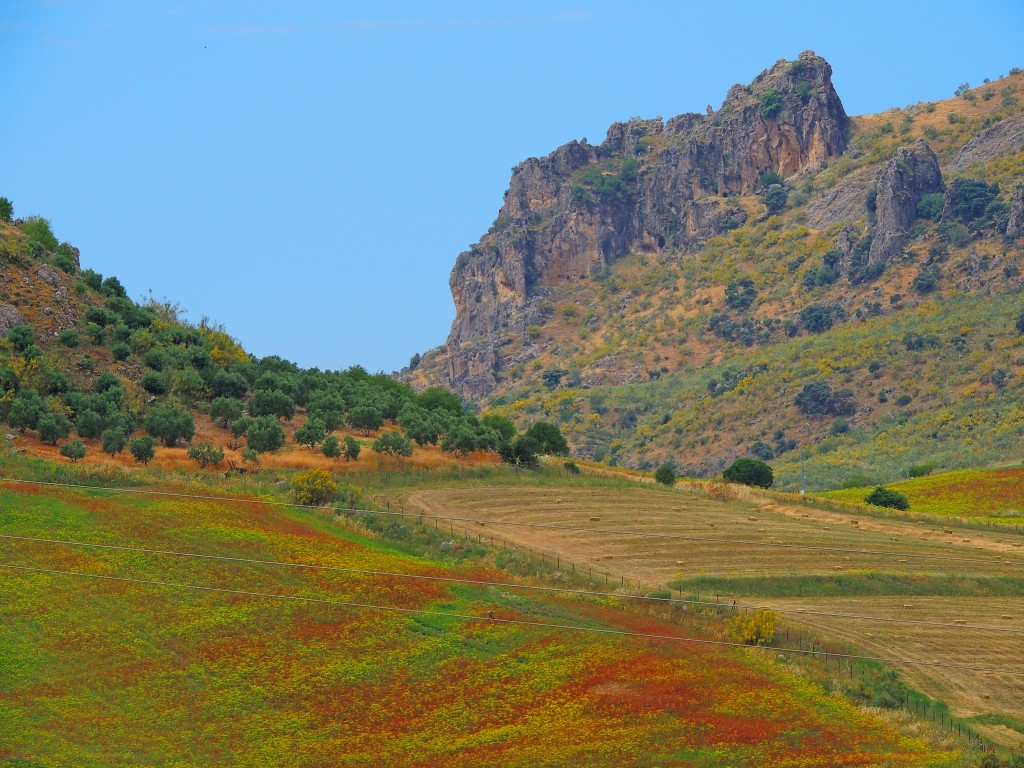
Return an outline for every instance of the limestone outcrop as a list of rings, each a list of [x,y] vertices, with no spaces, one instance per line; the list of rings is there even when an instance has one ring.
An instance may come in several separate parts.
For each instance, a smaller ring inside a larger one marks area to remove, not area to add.
[[[725,197],[759,192],[763,173],[774,172],[787,179],[819,166],[844,152],[850,123],[831,81],[831,67],[809,50],[794,61],[781,60],[746,86],[732,86],[721,108],[708,114],[687,113],[670,119],[634,120],[612,125],[604,142],[594,147],[585,140],[570,142],[546,157],[528,159],[516,167],[494,227],[457,259],[449,281],[457,312],[447,343],[448,381],[463,397],[480,398],[492,391],[504,362],[500,348],[512,338],[522,338],[526,327],[543,315],[540,305],[547,286],[584,279],[632,251],[694,250],[710,237],[746,221],[747,211],[728,203]]]
[[[869,266],[881,270],[903,251],[912,233],[917,213],[917,206],[924,195],[941,192],[944,187],[937,157],[925,141],[919,139],[913,146],[899,148],[894,156],[880,171],[876,180],[875,215],[871,228],[872,243],[868,259]]]

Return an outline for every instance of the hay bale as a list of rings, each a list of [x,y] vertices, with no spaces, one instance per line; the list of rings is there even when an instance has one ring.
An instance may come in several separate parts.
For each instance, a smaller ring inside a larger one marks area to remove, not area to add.
[[[599,517],[592,516],[588,519],[591,521],[595,521],[594,522],[600,521],[601,518]]]

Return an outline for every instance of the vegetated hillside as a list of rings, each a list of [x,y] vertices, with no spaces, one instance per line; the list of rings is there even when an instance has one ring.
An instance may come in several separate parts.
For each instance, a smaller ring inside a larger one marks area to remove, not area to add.
[[[969,469],[931,474],[931,465],[921,465],[910,468],[911,478],[892,484],[891,488],[905,494],[914,514],[928,514],[1005,525],[1024,526],[1024,468]],[[863,502],[868,490],[860,487],[826,492],[825,497],[850,502]],[[1016,547],[1024,547],[1024,543],[1017,543]]]
[[[518,420],[543,417],[558,421],[577,455],[646,469],[669,459],[688,474],[711,475],[740,455],[772,460],[781,486],[797,487],[803,469],[812,488],[901,477],[910,465],[930,460],[950,468],[1005,461],[1024,452],[1024,310],[1021,235],[1024,218],[1024,75],[1016,72],[938,103],[920,103],[870,116],[848,118],[831,84],[828,63],[807,52],[794,62],[781,61],[746,87],[735,86],[716,113],[615,124],[600,147],[575,142],[517,167],[495,226],[457,262],[450,278],[458,312],[447,347],[424,354],[402,377],[418,386],[445,381],[474,401]]]
[[[480,548],[424,526],[405,527],[403,546],[375,539],[355,522],[341,527],[311,513],[289,513],[261,504],[0,484],[3,535],[93,542],[263,561],[250,564],[6,540],[3,562],[52,572],[5,570],[0,602],[0,761],[41,766],[208,765],[484,766],[761,765],[958,765],[958,752],[938,752],[798,674],[811,663],[780,664],[742,651],[554,629],[544,624],[714,639],[721,623],[712,613],[635,612],[617,604],[558,597],[539,599],[515,590],[443,582],[446,578],[506,581]],[[285,568],[267,561],[317,564],[343,570]],[[506,563],[528,568],[527,559],[507,554]],[[237,591],[231,594],[185,589],[182,585]],[[101,581],[52,571],[109,576]],[[243,594],[288,595],[291,601]],[[401,578],[381,571],[432,578]]]
[[[56,239],[48,222],[39,216],[13,220],[12,202],[0,197],[0,420],[8,425],[6,436],[19,449],[50,458],[126,464],[154,462],[166,468],[189,463],[207,467],[243,466],[314,467],[353,471],[401,460],[422,467],[496,460],[499,442],[515,440],[515,428],[504,419],[485,424],[466,412],[454,394],[438,389],[420,393],[384,374],[371,375],[358,366],[342,371],[305,370],[276,355],[255,360],[221,328],[184,322],[173,303],[131,300],[119,280],[81,267],[78,250]]]

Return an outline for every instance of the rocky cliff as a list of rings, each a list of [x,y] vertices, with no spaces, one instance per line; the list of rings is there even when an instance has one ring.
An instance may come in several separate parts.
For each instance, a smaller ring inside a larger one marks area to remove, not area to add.
[[[501,349],[514,340],[523,339],[527,326],[544,320],[544,298],[550,287],[583,279],[633,251],[693,250],[712,236],[743,223],[749,214],[728,198],[758,192],[766,172],[789,179],[835,158],[846,148],[849,120],[831,83],[831,67],[809,50],[794,61],[781,60],[746,86],[734,85],[718,112],[684,114],[667,120],[633,120],[612,125],[604,142],[595,147],[584,140],[570,142],[544,158],[530,158],[516,167],[494,227],[457,260],[449,281],[457,313],[446,346],[449,383],[463,396],[479,399],[495,389],[498,374],[507,363]]]
[[[894,156],[881,170],[876,181],[875,218],[871,229],[873,237],[868,262],[869,266],[882,270],[889,265],[892,259],[901,253],[909,239],[917,216],[917,207],[923,196],[943,191],[944,187],[937,157],[925,141],[919,139],[912,147],[900,147]]]

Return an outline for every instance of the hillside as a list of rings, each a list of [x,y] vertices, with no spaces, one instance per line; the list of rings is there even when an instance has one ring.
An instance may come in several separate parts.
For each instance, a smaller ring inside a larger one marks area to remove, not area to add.
[[[1017,322],[1023,311],[1020,233],[1024,218],[1024,75],[1016,72],[941,102],[915,104],[876,115],[847,117],[824,60],[807,51],[794,62],[780,61],[747,86],[734,86],[718,111],[614,124],[598,147],[577,141],[517,166],[496,223],[480,242],[458,258],[450,280],[457,313],[447,345],[425,354],[400,376],[418,387],[439,383],[518,422],[544,417],[559,423],[578,456],[647,469],[669,459],[688,474],[712,475],[740,454],[772,460],[781,485],[796,488],[803,469],[812,488],[893,479],[924,460],[954,467],[1006,461],[1024,451],[1024,348]]]
[[[65,573],[5,569],[0,614],[0,762],[38,766],[211,765],[483,766],[760,765],[798,761],[802,765],[957,765],[957,753],[940,753],[804,678],[756,653],[559,629],[555,625],[715,639],[717,621],[702,615],[630,610],[613,600],[595,601],[566,597],[534,598],[519,591],[448,582],[453,579],[506,581],[481,548],[445,545],[446,537],[420,526],[416,551],[370,537],[358,523],[238,501],[198,500],[0,483],[1,534],[247,558],[249,562],[4,540],[4,564]],[[166,478],[159,491],[201,492],[199,486],[177,487]],[[285,568],[280,561],[318,565],[322,568]]]
[[[47,220],[38,216],[14,219],[11,202],[2,198],[0,222],[0,421],[6,422],[5,438],[18,450],[49,459],[118,466],[149,464],[166,469],[203,468],[207,471],[273,469],[325,469],[335,474],[350,474],[395,466],[426,469],[494,463],[500,438],[514,437],[514,428],[500,434],[467,412],[452,393],[438,389],[420,393],[384,374],[370,374],[356,365],[344,371],[306,370],[278,356],[252,358],[222,327],[187,322],[175,304],[150,298],[135,302],[116,276],[104,276],[81,264],[78,249],[57,240]]]

